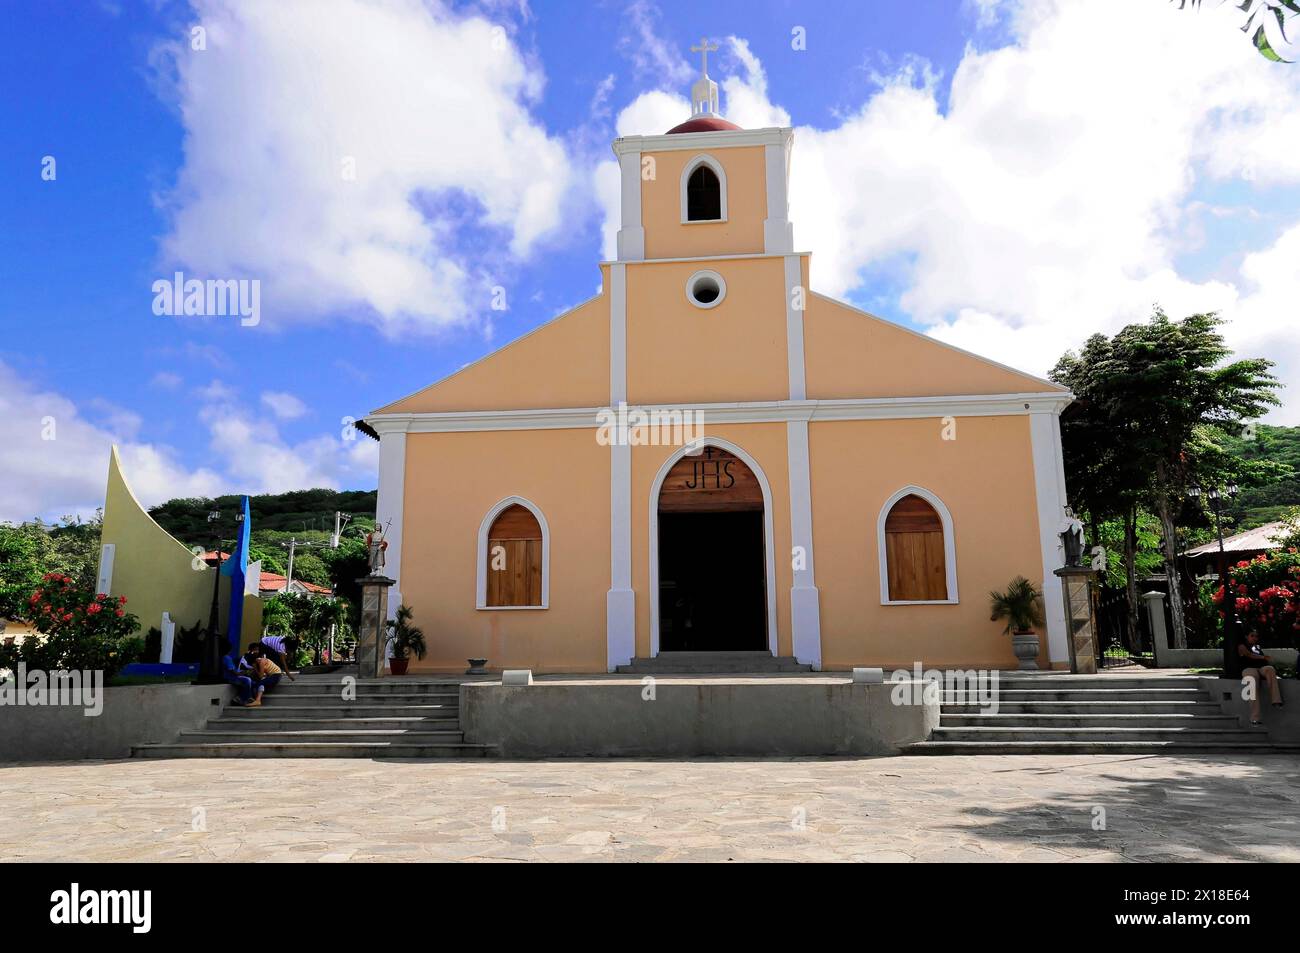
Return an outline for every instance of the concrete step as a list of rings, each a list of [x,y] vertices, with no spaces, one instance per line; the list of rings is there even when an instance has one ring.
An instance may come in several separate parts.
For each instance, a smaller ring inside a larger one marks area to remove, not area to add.
[[[489,757],[495,753],[495,745],[463,743],[413,744],[390,742],[300,742],[249,742],[139,745],[132,748],[132,757],[157,759],[182,758],[394,758],[420,759],[449,758],[463,759]]]
[[[374,742],[397,742],[415,744],[437,744],[463,742],[463,732],[456,730],[340,729],[325,729],[260,730],[250,731],[211,729],[187,730],[181,732],[178,743],[186,744],[211,743],[258,743],[307,741]]]
[[[999,687],[1016,689],[1068,688],[1073,689],[1168,688],[1200,688],[1199,676],[1130,676],[1108,675],[1063,675],[1057,674],[1029,676],[999,674]]]
[[[1211,701],[1128,701],[1124,702],[1060,701],[1011,702],[999,699],[997,703],[997,714],[1041,714],[1064,713],[1068,714],[1113,713],[1147,713],[1151,714],[1172,713],[1201,713],[1218,714],[1221,710],[1219,705]],[[983,711],[982,706],[971,704],[944,704],[941,708],[941,713],[968,714]]]
[[[1216,743],[1229,744],[1268,738],[1264,729],[1180,727],[1176,728],[1138,727],[1131,728],[1009,727],[941,727],[934,730],[928,740],[936,742],[1058,742],[1077,741],[1102,743],[1132,741],[1181,741],[1187,743]]]
[[[1102,701],[1210,701],[1208,694],[1197,688],[1159,688],[1079,689],[1057,688],[1031,689],[1006,689],[1000,687],[997,696],[1000,702],[1066,701],[1075,702]],[[940,692],[940,702],[947,700],[948,693]],[[965,698],[953,697],[954,702],[969,701],[969,697]]]
[[[1215,754],[1300,754],[1300,745],[1241,740],[1228,743],[1189,743],[1185,741],[1132,741],[1116,742],[1082,741],[1014,741],[992,742],[956,741],[927,741],[905,746],[901,752],[906,755],[988,755],[1093,754],[1155,754],[1178,755]]]
[[[444,730],[459,730],[459,719],[454,716],[442,718],[410,717],[299,718],[267,717],[258,718],[250,717],[235,718],[222,716],[208,721],[206,727],[211,730],[239,731],[245,732],[284,730],[373,729],[407,730],[411,729]]]
[[[232,706],[223,710],[222,717],[254,718],[265,717],[293,717],[320,718],[389,716],[398,717],[431,716],[458,717],[459,705],[375,705],[364,702],[334,706],[316,705],[300,705],[289,703],[274,705],[265,704],[258,708],[249,708]]]
[[[391,692],[359,693],[352,699],[346,699],[338,692],[304,692],[284,693],[274,690],[263,695],[263,704],[269,706],[291,704],[297,706],[332,706],[361,704],[377,706],[441,704],[448,705],[459,705],[459,693],[395,693]]]
[[[415,693],[437,693],[458,694],[460,682],[444,680],[416,679],[407,676],[376,679],[358,679],[349,683],[339,679],[326,680],[301,678],[293,682],[282,680],[274,691],[278,694],[305,692],[310,693],[340,693],[345,686],[354,686],[358,694]]]
[[[1138,713],[1086,714],[1070,713],[1034,714],[965,714],[951,713],[944,708],[940,717],[940,728],[985,727],[1058,727],[1085,728],[1177,727],[1236,728],[1240,726],[1235,716],[1216,714],[1160,714]]]
[[[764,651],[750,652],[662,652],[653,658],[640,657],[633,659],[631,664],[617,666],[618,674],[739,674],[808,672],[812,670],[811,665],[802,664],[792,657],[775,657]]]

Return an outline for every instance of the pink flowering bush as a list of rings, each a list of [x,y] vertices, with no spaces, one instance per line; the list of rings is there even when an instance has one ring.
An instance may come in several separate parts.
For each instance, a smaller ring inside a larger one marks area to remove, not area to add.
[[[1245,626],[1259,629],[1262,643],[1271,647],[1294,646],[1300,633],[1300,554],[1293,548],[1286,551],[1262,555],[1250,560],[1242,560],[1228,570],[1235,615]],[[1214,592],[1213,601],[1222,616],[1225,593],[1222,585]]]
[[[63,669],[103,670],[108,678],[141,655],[143,643],[132,635],[139,627],[137,616],[125,610],[126,597],[114,598],[76,585],[70,576],[47,572],[42,578],[40,586],[29,595],[23,606],[23,618],[36,627],[43,637],[26,639],[20,646],[0,647],[0,668],[14,668],[19,661],[26,662],[29,669],[39,668],[48,671]]]

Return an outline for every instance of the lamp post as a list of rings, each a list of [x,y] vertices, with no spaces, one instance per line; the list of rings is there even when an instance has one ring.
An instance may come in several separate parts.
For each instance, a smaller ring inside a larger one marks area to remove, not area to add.
[[[221,514],[220,510],[213,510],[208,513],[207,519],[213,550],[216,555],[216,569],[209,617],[200,664],[198,683],[203,684],[216,684],[224,681],[222,658],[226,653],[218,633],[219,617],[219,604],[221,568],[223,560],[222,555]],[[236,523],[243,521],[242,512],[236,515]]]
[[[1235,620],[1235,596],[1231,588],[1222,524],[1223,500],[1225,493],[1230,501],[1234,501],[1238,493],[1238,486],[1230,483],[1223,492],[1216,486],[1203,491],[1201,487],[1195,485],[1188,490],[1191,498],[1198,498],[1204,493],[1213,512],[1219,552],[1218,571],[1220,581],[1224,591],[1222,607],[1224,612],[1223,651],[1224,674],[1226,678],[1235,666],[1234,624]],[[1171,597],[1181,597],[1181,592],[1171,593]]]

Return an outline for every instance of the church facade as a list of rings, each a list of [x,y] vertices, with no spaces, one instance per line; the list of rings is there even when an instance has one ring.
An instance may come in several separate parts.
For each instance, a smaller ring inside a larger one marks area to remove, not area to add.
[[[793,137],[791,128],[741,129],[718,115],[717,87],[705,74],[693,89],[693,117],[663,135],[624,137],[614,142],[622,179],[617,259],[601,263],[600,294],[446,379],[370,413],[364,422],[380,441],[379,522],[387,526],[390,608],[405,602],[426,634],[430,654],[411,671],[460,672],[470,657],[487,658],[489,667],[572,673],[599,672],[669,652],[761,652],[830,670],[862,665],[1014,668],[1010,639],[989,616],[989,593],[1022,574],[1044,589],[1047,620],[1039,666],[1069,667],[1059,582],[1065,497],[1058,419],[1071,396],[1059,386],[958,349],[810,290],[816,264],[795,246],[787,196]]]

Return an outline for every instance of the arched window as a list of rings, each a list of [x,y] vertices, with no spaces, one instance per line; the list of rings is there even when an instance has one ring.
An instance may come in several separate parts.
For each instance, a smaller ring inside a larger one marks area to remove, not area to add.
[[[927,492],[913,486],[894,495],[882,511],[879,529],[879,545],[881,562],[882,603],[956,602],[956,585],[951,520],[941,501]]]
[[[717,174],[709,165],[701,163],[690,173],[687,183],[687,221],[718,221],[723,218],[722,203],[722,188]]]
[[[490,511],[481,528],[479,541],[478,608],[545,608],[547,604],[548,575],[548,539],[544,520],[537,509],[526,500],[511,497],[500,503]]]

